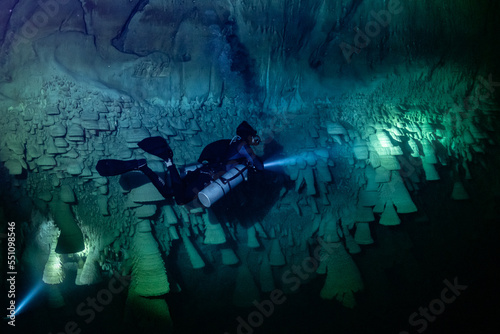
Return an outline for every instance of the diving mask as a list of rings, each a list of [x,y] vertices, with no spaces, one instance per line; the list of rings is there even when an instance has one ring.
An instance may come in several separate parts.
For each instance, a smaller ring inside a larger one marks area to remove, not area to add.
[[[260,144],[261,140],[261,139],[257,134],[256,136],[252,136],[251,143],[251,145],[255,145],[256,146]]]

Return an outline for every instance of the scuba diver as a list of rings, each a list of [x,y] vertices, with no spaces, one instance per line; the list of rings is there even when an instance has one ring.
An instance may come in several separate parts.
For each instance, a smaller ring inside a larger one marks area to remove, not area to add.
[[[221,197],[234,186],[240,182],[239,177],[246,180],[246,170],[251,169],[261,171],[264,167],[262,162],[251,147],[259,145],[261,140],[256,131],[244,120],[237,128],[236,135],[231,139],[222,139],[207,145],[199,156],[197,168],[189,172],[182,178],[173,161],[173,152],[164,138],[159,136],[147,138],[138,143],[139,147],[145,151],[161,158],[164,162],[170,175],[171,186],[168,186],[166,181],[148,167],[145,159],[122,161],[123,160],[106,159],[100,160],[95,167],[101,176],[112,176],[122,174],[129,171],[138,170],[146,175],[163,197],[168,198],[173,197],[178,205],[184,205],[198,197],[204,206],[209,206]],[[204,189],[208,189],[208,194],[197,195]],[[212,190],[208,187],[213,185]]]

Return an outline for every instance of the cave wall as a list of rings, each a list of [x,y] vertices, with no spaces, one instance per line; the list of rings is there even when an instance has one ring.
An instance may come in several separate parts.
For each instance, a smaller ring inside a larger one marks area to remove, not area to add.
[[[381,306],[381,313],[401,301],[388,285],[387,271],[412,284],[424,284],[425,279],[414,273],[430,269],[412,251],[426,247],[426,233],[414,231],[421,223],[426,231],[445,236],[446,216],[439,223],[425,196],[435,196],[457,213],[461,202],[479,204],[482,209],[479,222],[496,216],[491,204],[498,195],[500,181],[495,174],[498,106],[495,19],[499,4],[489,1],[201,1],[134,0],[129,2],[57,0],[34,2],[13,0],[0,3],[0,131],[2,219],[18,221],[25,236],[18,247],[28,274],[50,285],[49,304],[55,309],[65,302],[56,288],[61,282],[83,286],[100,284],[117,272],[132,276],[127,298],[128,315],[139,320],[151,307],[163,310],[149,326],[167,328],[171,322],[167,303],[154,297],[182,292],[186,305],[172,297],[173,315],[189,307],[225,312],[230,304],[245,309],[277,288],[290,297],[315,282],[314,297],[338,300],[343,307],[354,308],[359,290],[369,290],[365,308],[391,295]],[[174,162],[180,166],[194,162],[204,146],[217,139],[233,137],[237,125],[245,119],[257,129],[265,142],[256,151],[267,159],[279,152],[284,170],[255,175],[213,210],[178,206],[160,196],[137,171],[109,179],[100,176],[94,168],[99,159],[147,159],[153,171],[166,173],[162,161],[138,148],[137,143],[148,136],[165,136],[175,153]],[[82,230],[86,247],[82,253],[60,256],[53,251],[61,227],[52,204],[64,202],[71,207],[70,221]],[[305,279],[294,270],[319,247],[328,253]],[[471,225],[459,224],[457,248],[475,238]],[[49,267],[62,267],[67,274],[49,271]]]

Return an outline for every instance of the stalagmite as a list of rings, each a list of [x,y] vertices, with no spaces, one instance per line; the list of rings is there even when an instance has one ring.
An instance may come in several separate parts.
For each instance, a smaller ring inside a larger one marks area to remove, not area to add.
[[[390,155],[394,156],[399,155],[403,155],[403,152],[400,146],[394,146],[390,148]]]
[[[274,239],[272,242],[270,251],[269,252],[269,261],[270,265],[275,266],[282,266],[286,264],[285,256],[283,255],[279,241],[279,239]]]
[[[431,140],[428,138],[430,138],[434,135],[435,131],[434,127],[430,124],[429,124],[427,120],[424,120],[420,126],[423,137],[427,139],[427,140]]]
[[[355,242],[360,245],[366,245],[373,244],[373,240],[371,236],[370,231],[369,223],[367,222],[359,222],[357,223],[356,224],[356,229],[354,237]]]
[[[302,171],[303,175],[306,185],[306,194],[309,196],[314,196],[316,193],[316,189],[315,184],[313,171],[311,167],[308,167],[303,170]]]
[[[54,145],[58,148],[58,152],[61,153],[66,153],[68,150],[69,144],[64,138],[55,138],[54,141]]]
[[[336,122],[327,122],[326,125],[328,134],[333,135],[338,135],[347,136],[348,134],[346,130],[340,123]]]
[[[330,171],[326,162],[322,160],[318,160],[316,167],[316,173],[317,179],[319,182],[323,182],[327,183],[332,182],[332,177]],[[306,178],[306,182],[307,184],[307,180]]]
[[[84,262],[81,257],[78,261],[77,273],[75,279],[75,285],[82,285],[81,280],[81,275],[83,270]]]
[[[319,214],[319,210],[317,205],[316,200],[314,197],[309,197],[308,199],[308,203],[311,208],[313,214]]]
[[[475,139],[471,133],[468,129],[464,129],[462,133],[462,137],[465,144],[470,145],[474,144],[476,140]]]
[[[76,198],[73,189],[68,185],[63,185],[60,190],[60,194],[59,196],[62,202],[70,204],[72,204],[76,202]]]
[[[10,175],[21,175],[23,171],[23,167],[20,161],[11,159],[5,162],[4,165],[8,170]]]
[[[110,215],[108,207],[108,199],[107,197],[103,195],[99,195],[97,199],[97,200],[99,211],[103,216],[108,216]]]
[[[99,252],[95,246],[90,249],[84,264],[82,270],[79,281],[80,285],[91,285],[99,283],[101,280],[101,276],[100,269],[98,265]]]
[[[137,230],[133,240],[132,249],[134,253],[133,262],[131,288],[138,294],[145,297],[158,296],[168,293],[170,289],[163,261],[156,241],[152,236],[150,227],[147,221],[137,222]]]
[[[472,178],[472,177],[469,167],[467,163],[467,161],[463,161],[462,164],[462,166],[465,172],[465,180],[471,180]]]
[[[252,225],[247,228],[247,246],[250,248],[256,248],[260,247],[260,245],[256,235],[256,230],[254,226]]]
[[[439,180],[440,178],[440,177],[435,168],[434,164],[430,164],[426,162],[423,162],[422,165],[423,168],[425,173],[426,179],[426,180],[431,181]]]
[[[419,139],[423,137],[422,136],[421,130],[418,125],[414,122],[411,122],[407,123],[406,129],[408,132],[412,132],[415,137]]]
[[[401,177],[397,171],[393,171],[391,175],[391,181],[387,184],[385,186],[387,192],[390,193],[390,197],[393,203],[396,207],[398,213],[409,213],[416,212],[417,208],[412,199]]]
[[[371,206],[375,206],[377,204],[379,195],[378,191],[369,191],[363,190],[359,192],[358,201],[358,205],[367,207]]]
[[[217,220],[212,210],[209,207],[202,216],[205,228],[205,235],[204,244],[222,244],[226,242],[226,239],[224,231],[221,225]]]
[[[52,237],[52,241],[50,245],[50,250],[48,259],[45,265],[42,278],[44,283],[52,285],[55,284],[60,284],[63,280],[65,275],[62,267],[62,263],[60,254],[56,253],[55,250],[58,236],[60,235],[58,230]]]
[[[129,195],[130,200],[137,203],[146,203],[164,201],[165,199],[159,192],[156,188],[152,183],[148,182],[136,188],[132,189]]]
[[[43,151],[43,149],[33,143],[28,143],[27,145],[26,152],[27,160],[30,161],[34,160],[34,159],[38,158],[42,155]]]
[[[385,148],[389,148],[393,146],[391,141],[389,137],[385,131],[383,130],[377,130],[376,135],[376,136],[381,147]]]
[[[358,137],[354,141],[353,147],[353,151],[355,156],[357,160],[363,160],[368,159],[369,155],[368,147],[365,141]]]
[[[37,197],[39,199],[45,202],[49,202],[51,201],[53,197],[51,193],[47,191],[42,191],[44,192],[39,193]]]
[[[262,258],[262,261],[260,265],[259,276],[260,283],[260,287],[262,292],[270,292],[274,290],[275,288],[274,280],[271,266],[268,258],[265,254]]]
[[[365,169],[365,173],[366,181],[367,181],[365,191],[377,191],[379,186],[379,185],[376,181],[376,172],[374,168],[372,166],[368,165]]]
[[[55,251],[58,253],[65,254],[75,253],[83,250],[85,247],[83,239],[83,235],[79,227],[69,204],[59,200],[53,200],[50,204],[50,209],[56,224],[61,231]]]
[[[148,233],[152,231],[151,224],[149,220],[145,219],[138,219],[136,222],[136,232],[141,233]]]
[[[36,160],[36,164],[41,168],[44,170],[48,170],[51,169],[57,165],[57,164],[56,160],[52,157],[47,155],[44,155],[37,159]]]
[[[239,260],[232,248],[224,248],[220,249],[222,259],[222,263],[225,265],[234,265],[240,262],[239,261]]]
[[[380,183],[390,182],[390,176],[391,175],[390,171],[385,168],[381,166],[375,169],[375,182]]]
[[[293,239],[293,234],[291,230],[285,232],[287,237],[287,247],[293,247],[295,244],[294,237]]]
[[[129,209],[138,208],[141,206],[142,206],[142,204],[131,201],[131,198],[127,196],[127,197],[124,203],[124,207]]]
[[[356,209],[356,214],[355,221],[358,222],[370,222],[375,220],[375,218],[373,214],[373,210],[371,208],[359,206]]]
[[[401,169],[401,167],[397,159],[392,155],[380,155],[380,159],[381,167],[382,167],[388,170],[392,171]]]
[[[137,218],[149,218],[155,215],[156,214],[157,206],[153,204],[147,204],[145,205],[141,205],[137,207],[134,211],[135,214]]]
[[[168,228],[169,233],[171,240],[178,240],[180,238],[176,228],[174,225],[170,225]]]
[[[162,207],[162,214],[164,218],[164,222],[168,225],[173,225],[177,224],[179,220],[178,219],[171,205],[165,205],[163,206]]]
[[[135,144],[146,138],[150,137],[151,136],[149,132],[146,128],[142,128],[128,129],[124,130],[124,137],[127,143]]]
[[[353,308],[356,304],[354,293],[363,289],[364,285],[359,270],[349,254],[346,251],[342,243],[330,243],[326,245],[328,248],[324,251],[326,259],[327,275],[324,285],[320,293],[321,298],[326,299],[331,299],[336,298],[344,307]]]
[[[465,200],[469,199],[469,196],[465,189],[465,188],[462,182],[460,181],[455,181],[453,187],[451,198],[454,200]]]
[[[69,163],[66,168],[66,172],[71,175],[73,176],[77,176],[81,174],[83,172],[84,166],[82,162],[77,160],[76,161]]]
[[[429,140],[425,139],[422,140],[423,153],[424,157],[422,159],[425,163],[430,164],[435,164],[438,162],[436,157],[435,150],[433,146],[430,142]]]
[[[326,162],[330,165],[332,164],[332,161],[329,159],[330,157],[329,151],[327,149],[319,148],[321,149],[316,149],[314,152],[315,157],[316,155],[316,160],[320,160]]]
[[[379,223],[382,225],[391,226],[398,225],[400,224],[400,220],[393,205],[392,200],[391,202],[390,200],[386,202],[385,209],[381,216]]]
[[[185,224],[190,224],[189,213],[186,207],[184,206],[177,206],[178,211],[177,211],[180,215],[181,221]]]
[[[370,163],[373,168],[378,168],[381,164],[381,162],[380,157],[378,153],[374,151],[370,151],[370,154],[369,159]]]
[[[68,127],[66,136],[69,140],[78,142],[80,141],[84,141],[85,134],[83,129],[80,125],[76,124],[73,124]]]
[[[45,144],[45,150],[47,155],[55,156],[59,154],[60,153],[54,143],[54,142],[53,138],[47,138]]]
[[[292,181],[296,181],[298,179],[300,170],[296,164],[291,164],[286,166],[286,171]]]
[[[310,231],[309,235],[311,236],[318,231],[319,231],[321,223],[322,220],[320,215],[319,214],[315,214],[312,219],[311,228],[310,226]]]
[[[396,127],[392,126],[391,128],[387,129],[387,131],[391,138],[396,141],[401,142],[400,136],[401,137],[403,137],[403,135],[400,130]]]
[[[66,305],[63,297],[60,291],[59,286],[60,285],[48,285],[48,294],[47,292],[48,305],[50,308],[55,309],[61,308]]]
[[[466,123],[472,136],[477,140],[488,139],[488,135],[483,131],[476,125],[475,125],[471,119],[469,119],[467,123]]]
[[[301,169],[298,171],[298,175],[296,180],[295,181],[295,192],[299,192],[303,185],[305,180],[304,179],[304,171],[305,170]]]
[[[323,239],[327,242],[336,242],[340,241],[340,239],[337,230],[338,232],[338,221],[331,211],[327,211],[323,216],[321,222],[319,231],[319,235],[323,237]]]
[[[252,225],[254,226],[257,233],[259,237],[266,239],[268,239],[268,238],[267,234],[262,226],[259,222],[257,222]]]
[[[254,279],[247,265],[243,264],[238,267],[238,271],[236,281],[236,286],[233,295],[233,304],[238,307],[252,307],[255,300],[259,300],[260,296],[259,290],[255,283]]]
[[[191,262],[192,267],[195,269],[199,269],[205,267],[205,264],[203,260],[196,249],[184,230],[183,228],[180,233],[189,258]]]
[[[348,227],[346,225],[342,224],[342,229],[346,247],[350,254],[357,254],[361,252],[361,249],[359,245],[355,241],[350,232]]]
[[[310,151],[307,152],[301,155],[304,160],[309,167],[315,167],[317,163],[318,157],[317,155]]]

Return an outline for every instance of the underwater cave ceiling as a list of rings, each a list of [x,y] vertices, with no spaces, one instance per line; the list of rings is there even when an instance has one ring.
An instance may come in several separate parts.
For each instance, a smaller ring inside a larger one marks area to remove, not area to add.
[[[497,1],[362,0],[322,1],[167,1],[3,0],[0,4],[0,217],[4,234],[9,220],[16,222],[18,271],[25,273],[26,285],[43,279],[49,309],[74,308],[66,285],[94,286],[110,280],[114,274],[131,275],[123,323],[156,331],[178,326],[177,332],[189,332],[185,313],[188,306],[197,310],[247,310],[273,292],[276,305],[286,297],[301,304],[301,290],[313,293],[305,303],[317,304],[321,298],[348,308],[377,306],[381,313],[403,305],[417,310],[420,302],[404,304],[386,283],[400,277],[401,285],[439,284],[462,270],[453,255],[483,244],[483,236],[499,241],[488,223],[498,214],[499,176],[495,171],[498,161],[499,40],[495,23],[500,9]],[[163,175],[167,169],[160,159],[136,146],[142,139],[154,136],[166,137],[174,153],[174,162],[178,167],[196,162],[204,146],[218,139],[232,138],[243,119],[255,127],[264,142],[255,151],[269,166],[265,172],[255,173],[212,208],[179,205],[163,196],[137,171],[114,177],[101,177],[95,169],[99,159],[147,159],[150,169]],[[206,330],[235,332],[237,311],[227,324],[215,321]],[[433,265],[447,261],[456,273],[432,267],[425,261],[439,253]],[[439,244],[452,240],[444,255]],[[401,324],[411,314],[402,307]],[[178,293],[185,297],[150,298]],[[49,324],[46,330],[60,331]],[[352,333],[369,333],[359,328]]]

